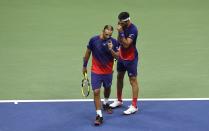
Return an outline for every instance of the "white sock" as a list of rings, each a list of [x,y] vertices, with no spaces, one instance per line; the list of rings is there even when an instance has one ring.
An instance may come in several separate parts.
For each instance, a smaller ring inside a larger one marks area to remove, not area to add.
[[[98,116],[102,117],[102,113],[101,110],[96,110],[97,115],[100,115]]]
[[[109,99],[108,98],[104,98],[103,104],[106,105],[109,101]]]

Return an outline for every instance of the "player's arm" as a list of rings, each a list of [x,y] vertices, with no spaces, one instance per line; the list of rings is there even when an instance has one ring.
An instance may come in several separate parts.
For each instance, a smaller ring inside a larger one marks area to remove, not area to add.
[[[88,48],[87,47],[85,54],[83,58],[83,74],[87,73],[87,67],[88,61],[89,59],[91,54],[91,50]]]
[[[121,25],[119,24],[118,23],[117,29],[119,33],[119,34],[118,38],[120,43],[122,44],[124,48],[127,48],[132,44],[133,40],[132,39],[128,37],[129,38],[125,38],[125,35]]]
[[[123,37],[121,39],[121,43],[125,49],[126,48],[127,48],[132,44],[133,40],[131,38],[127,38]]]
[[[113,49],[113,45],[112,41],[108,41],[108,48],[110,52],[115,59],[118,59],[119,55],[118,51],[116,51]]]

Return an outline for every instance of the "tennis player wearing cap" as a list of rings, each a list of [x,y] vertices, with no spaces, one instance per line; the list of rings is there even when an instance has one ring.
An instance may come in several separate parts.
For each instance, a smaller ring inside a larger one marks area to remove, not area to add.
[[[121,106],[123,104],[122,99],[122,93],[124,76],[126,71],[127,71],[129,78],[130,83],[132,88],[132,103],[129,107],[128,109],[123,112],[124,114],[129,115],[134,113],[138,111],[137,102],[139,88],[137,80],[137,70],[138,58],[138,54],[136,46],[136,44],[138,33],[137,27],[131,22],[130,17],[128,12],[121,12],[118,16],[119,21],[118,24],[117,28],[118,32],[118,41],[120,44],[119,52],[119,56],[117,64],[117,100],[113,102],[113,103],[109,106],[113,108]]]

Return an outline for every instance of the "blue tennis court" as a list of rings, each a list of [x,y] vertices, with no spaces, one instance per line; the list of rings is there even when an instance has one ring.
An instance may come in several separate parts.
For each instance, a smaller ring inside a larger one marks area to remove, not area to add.
[[[0,103],[0,131],[71,131],[69,130],[78,131],[94,131],[98,130],[103,131],[112,130],[129,131],[133,130],[148,131],[183,131],[187,130],[192,131],[207,131],[209,127],[209,100],[182,100],[180,101],[141,101],[139,107],[140,111],[133,115],[127,116],[122,115],[122,111],[126,109],[126,108],[131,102],[125,101],[122,107],[114,110],[113,114],[109,114],[103,113],[104,121],[103,125],[99,127],[95,127],[93,123],[95,119],[95,113],[93,101],[64,102],[21,102],[17,104],[11,103]]]

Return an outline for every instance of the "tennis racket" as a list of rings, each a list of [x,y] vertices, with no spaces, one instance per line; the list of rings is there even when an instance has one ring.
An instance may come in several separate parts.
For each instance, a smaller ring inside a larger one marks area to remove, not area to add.
[[[117,60],[118,59],[114,59],[112,71],[114,72]]]
[[[90,92],[90,83],[88,78],[87,73],[85,73],[83,78],[82,81],[81,87],[82,85],[81,90],[82,94],[84,97],[88,97]]]

